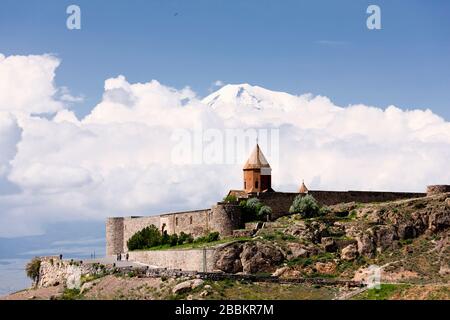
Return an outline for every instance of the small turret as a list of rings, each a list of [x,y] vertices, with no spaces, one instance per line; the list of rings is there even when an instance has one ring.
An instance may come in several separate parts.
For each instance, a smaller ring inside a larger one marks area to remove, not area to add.
[[[308,189],[304,183],[304,180],[303,180],[299,190],[299,193],[306,194],[307,194],[309,190]]]

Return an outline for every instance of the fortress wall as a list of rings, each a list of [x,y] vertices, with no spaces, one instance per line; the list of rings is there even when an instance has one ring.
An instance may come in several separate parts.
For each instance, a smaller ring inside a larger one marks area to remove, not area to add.
[[[124,220],[123,233],[122,237],[123,241],[122,248],[122,252],[127,252],[128,250],[127,245],[127,241],[137,232],[151,225],[153,225],[159,229],[160,229],[160,216],[149,216],[147,217],[125,217]]]
[[[433,195],[442,193],[446,193],[450,192],[450,185],[431,185],[427,187],[427,194],[429,195]]]
[[[209,229],[209,217],[210,209],[199,210],[182,212],[174,213],[164,214],[160,216],[160,229],[162,230],[164,223],[165,225],[164,231],[166,229],[169,235],[175,233],[179,234],[182,232],[191,234],[195,237],[201,236],[207,233]]]
[[[313,196],[320,204],[327,205],[334,205],[339,203],[352,202],[368,203],[373,202],[381,202],[422,197],[427,195],[424,193],[388,192],[366,191],[309,191],[309,194]],[[273,220],[277,218],[288,214],[290,206],[295,198],[299,193],[266,192],[268,193],[260,193],[258,196],[262,203],[271,207],[273,212],[271,218]]]
[[[219,232],[221,236],[228,236],[233,234],[233,230],[242,228],[243,226],[241,215],[241,211],[239,205],[224,203],[219,203],[211,208],[210,230]]]
[[[345,192],[335,191],[308,191],[319,203],[326,205],[332,205],[345,202],[358,202],[362,203],[381,202],[392,201],[404,199],[410,199],[414,198],[423,197],[427,195],[424,193],[392,192],[374,191],[349,191]]]
[[[214,256],[215,249],[193,249],[189,250],[172,250],[150,251],[129,251],[129,259],[132,261],[137,261],[156,267],[174,269],[180,269],[184,271],[189,271],[208,272],[213,271],[214,263],[213,255]]]
[[[299,193],[294,193],[272,192],[268,192],[266,193],[260,193],[258,197],[263,204],[271,207],[272,211],[271,219],[273,220],[278,218],[287,214],[291,205],[295,198]]]
[[[121,252],[124,246],[123,242],[124,238],[123,234],[124,228],[124,217],[113,217],[107,218],[106,225],[106,255],[109,256],[117,254]]]

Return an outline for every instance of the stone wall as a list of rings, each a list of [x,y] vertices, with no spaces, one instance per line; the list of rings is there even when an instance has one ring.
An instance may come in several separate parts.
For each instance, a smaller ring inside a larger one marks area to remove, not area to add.
[[[309,191],[308,194],[313,196],[321,205],[334,205],[339,203],[354,202],[366,203],[375,202],[381,202],[422,197],[426,196],[426,193],[387,192],[367,191]],[[262,203],[271,207],[273,212],[271,218],[272,220],[284,215],[288,214],[290,206],[295,198],[300,193],[268,192],[266,193],[260,193],[258,196]]]
[[[132,261],[136,261],[156,267],[172,269],[180,269],[184,271],[191,271],[206,272],[213,271],[214,263],[213,258],[215,249],[208,248],[208,249],[175,250],[147,251],[129,251],[129,259]]]
[[[122,252],[124,245],[124,217],[113,217],[111,218],[107,218],[106,225],[106,255],[109,256]]]
[[[146,227],[152,225],[156,226],[161,231],[166,230],[169,234],[185,232],[190,233],[195,237],[201,236],[213,231],[219,232],[221,236],[229,236],[233,234],[233,230],[243,228],[240,208],[237,204],[219,203],[208,209],[164,214],[159,216],[115,218],[108,218],[106,225],[107,256],[128,251],[127,242],[132,235]],[[402,199],[422,197],[426,195],[425,193],[378,192],[377,192],[367,191],[308,191],[320,204],[331,205],[346,202],[361,202],[361,203],[390,201]],[[258,198],[266,205],[270,206],[273,212],[271,218],[273,220],[289,213],[289,209],[294,199],[300,193],[266,192],[258,194]],[[430,186],[428,192],[442,192],[442,186]]]
[[[79,285],[80,276],[91,273],[91,274],[96,273],[92,264],[83,264],[78,261],[61,260],[56,256],[40,257],[41,262],[37,287],[48,287],[63,284],[71,288],[71,284],[75,286]]]
[[[169,233],[167,234],[172,234],[176,233],[179,234],[182,232],[191,234],[195,237],[201,236],[205,234],[209,231],[210,209],[199,210],[173,213],[164,214],[160,216],[159,215],[161,230],[164,225],[164,229]]]
[[[450,185],[431,185],[427,187],[427,195],[433,195],[437,194],[446,193],[450,192]]]
[[[219,232],[221,236],[228,236],[233,234],[233,230],[243,228],[243,223],[241,217],[241,211],[239,205],[233,204],[223,203],[219,203],[211,208],[210,230]]]
[[[153,224],[156,228],[160,229],[160,220],[159,216],[148,216],[146,217],[124,217],[123,229],[122,240],[123,238],[122,251],[120,252],[127,252],[128,250],[127,245],[127,241],[137,232]],[[120,231],[117,236],[120,237]],[[120,253],[119,251],[115,254]]]

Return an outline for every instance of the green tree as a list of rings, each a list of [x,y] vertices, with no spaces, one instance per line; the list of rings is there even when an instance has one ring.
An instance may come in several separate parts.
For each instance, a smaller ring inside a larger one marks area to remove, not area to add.
[[[235,195],[231,194],[223,198],[223,201],[229,203],[233,203],[237,202],[237,197]]]
[[[272,213],[272,211],[271,207],[264,205],[259,209],[259,210],[257,215],[259,219],[263,219],[267,217],[270,217]]]
[[[26,266],[26,273],[29,278],[35,283],[33,284],[37,284],[39,277],[40,271],[41,261],[38,257],[34,257]]]
[[[176,233],[171,235],[170,234],[170,238],[169,242],[170,246],[176,246],[178,243],[179,238],[177,234]]]
[[[132,236],[127,242],[127,246],[129,250],[136,250],[149,248],[163,244],[162,243],[162,236],[160,231],[155,226],[151,225],[139,231]]]
[[[309,195],[304,196],[300,195],[298,195],[294,200],[290,208],[290,213],[297,213],[301,215],[302,217],[306,218],[313,217],[317,215],[318,215],[320,208],[317,202],[314,198],[313,196]]]

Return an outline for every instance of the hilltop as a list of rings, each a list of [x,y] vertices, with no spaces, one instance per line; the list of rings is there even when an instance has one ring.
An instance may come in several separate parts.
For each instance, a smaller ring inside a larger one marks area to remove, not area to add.
[[[322,216],[305,219],[296,214],[280,218],[262,225],[248,224],[246,232],[253,233],[248,239],[221,244],[216,253],[217,257],[216,268],[224,272],[242,274],[251,274],[263,277],[277,276],[277,282],[262,282],[234,279],[202,280],[197,277],[181,276],[139,277],[133,272],[84,277],[81,291],[64,289],[63,285],[24,291],[10,295],[7,299],[58,299],[62,298],[89,299],[450,299],[449,237],[450,215],[450,192],[416,199],[377,203],[345,203],[327,207]],[[370,265],[379,265],[381,272],[381,289],[369,289],[317,282],[313,280],[346,280],[361,281],[366,279]],[[289,281],[297,278],[312,279],[308,282],[294,283]]]

